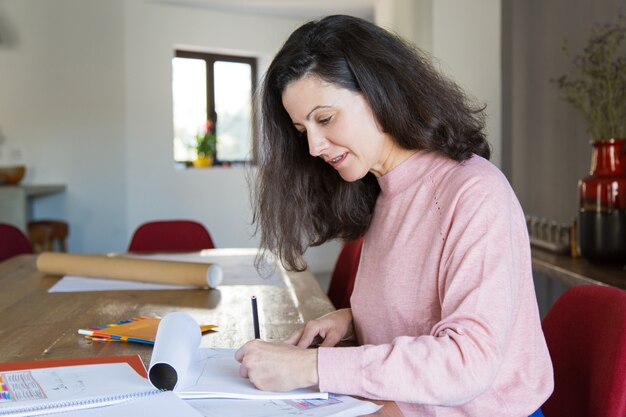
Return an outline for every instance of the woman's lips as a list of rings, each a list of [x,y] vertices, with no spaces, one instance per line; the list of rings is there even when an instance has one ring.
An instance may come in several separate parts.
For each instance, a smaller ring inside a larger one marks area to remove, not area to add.
[[[339,156],[329,160],[328,162],[335,168],[336,168],[345,160],[347,156],[347,152],[345,153],[344,153]]]

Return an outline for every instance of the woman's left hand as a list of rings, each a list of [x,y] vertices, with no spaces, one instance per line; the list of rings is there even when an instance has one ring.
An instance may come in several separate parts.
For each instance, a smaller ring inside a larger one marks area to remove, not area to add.
[[[266,342],[258,340],[252,340],[243,345],[235,354],[235,359],[241,363],[240,370],[240,376],[249,379],[258,389],[266,391],[290,391],[294,389],[307,387],[318,384],[317,363],[317,349],[302,349],[280,342]]]

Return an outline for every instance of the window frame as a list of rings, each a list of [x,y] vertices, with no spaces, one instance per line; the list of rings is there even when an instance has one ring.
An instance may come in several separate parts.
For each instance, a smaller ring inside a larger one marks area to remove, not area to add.
[[[252,108],[254,110],[254,103],[257,87],[257,57],[252,57],[192,51],[176,49],[174,56],[177,58],[187,58],[204,60],[206,65],[206,97],[207,101],[206,105],[207,111],[206,120],[213,120],[217,129],[218,122],[215,107],[215,81],[213,64],[217,61],[244,63],[249,64],[251,68],[251,97],[250,97]],[[254,113],[252,109],[251,114],[251,156],[250,160],[226,161],[222,161],[216,158],[213,164],[215,166],[222,166],[226,164],[250,164],[255,165],[257,157],[256,142],[254,138],[257,126],[257,122]]]

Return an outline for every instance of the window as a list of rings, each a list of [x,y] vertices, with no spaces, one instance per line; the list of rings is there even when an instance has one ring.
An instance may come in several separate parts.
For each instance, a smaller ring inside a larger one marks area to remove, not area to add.
[[[253,160],[252,138],[253,126],[252,106],[253,94],[256,87],[256,58],[212,54],[177,50],[172,62],[173,84],[174,157],[175,161],[189,166],[196,157],[196,134],[202,132],[208,119],[214,122],[217,139],[217,148],[214,165],[227,165]]]

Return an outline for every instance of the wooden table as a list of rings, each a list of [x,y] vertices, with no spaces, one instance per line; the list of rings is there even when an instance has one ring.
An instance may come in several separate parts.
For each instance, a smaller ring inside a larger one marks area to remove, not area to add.
[[[4,362],[139,354],[146,365],[150,362],[152,346],[134,343],[90,341],[77,334],[77,329],[110,323],[137,316],[163,316],[172,311],[185,311],[201,323],[218,324],[219,332],[202,336],[202,347],[237,348],[253,337],[253,330],[250,299],[253,294],[258,297],[261,334],[265,340],[282,340],[303,323],[333,310],[332,305],[310,271],[284,274],[285,287],[269,286],[221,286],[216,290],[199,290],[119,291],[72,293],[48,293],[47,291],[59,278],[38,273],[35,266],[36,255],[22,255],[0,263],[0,361]],[[394,402],[378,402],[385,406],[375,415],[393,417],[403,416]]]

